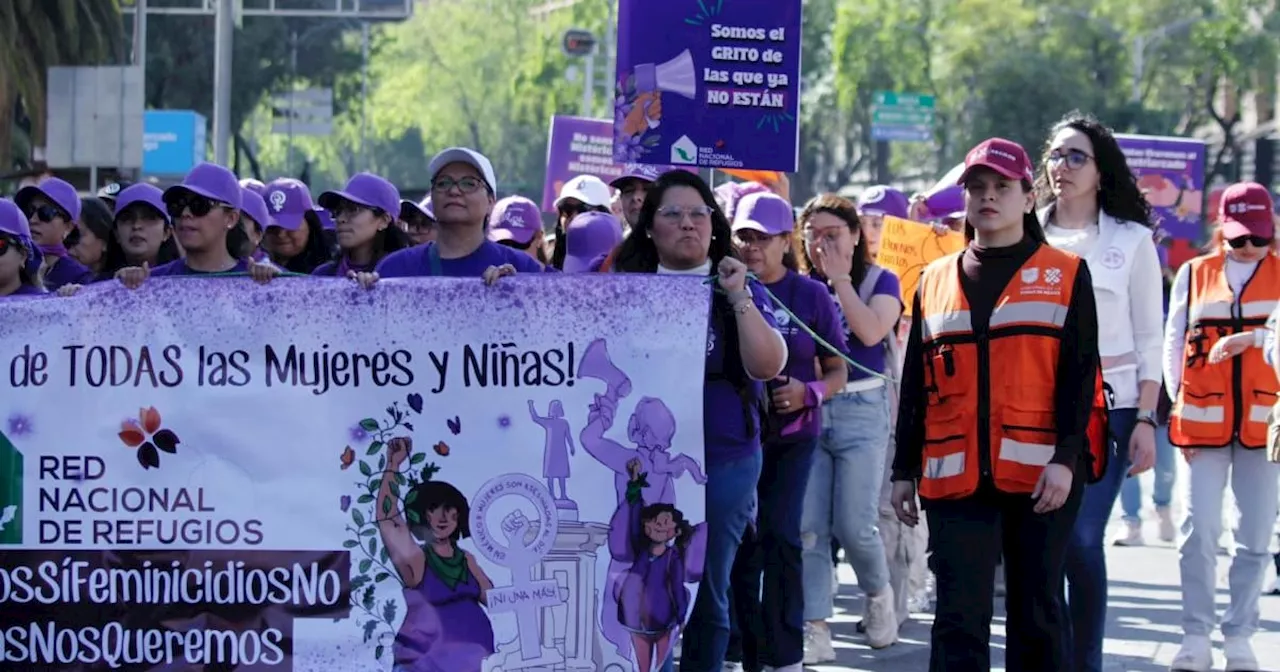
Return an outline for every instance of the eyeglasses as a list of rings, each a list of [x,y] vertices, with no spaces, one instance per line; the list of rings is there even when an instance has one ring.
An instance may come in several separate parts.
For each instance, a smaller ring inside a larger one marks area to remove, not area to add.
[[[807,241],[812,242],[816,242],[820,240],[834,243],[842,230],[848,230],[848,227],[836,226],[830,226],[820,229],[805,227],[802,230],[802,234]]]
[[[1055,166],[1065,161],[1069,169],[1076,170],[1083,168],[1089,161],[1095,158],[1082,150],[1073,148],[1065,150],[1057,149],[1053,150],[1049,155],[1048,162],[1051,166]]]
[[[1247,236],[1242,236],[1230,239],[1227,241],[1231,248],[1236,249],[1242,249],[1247,243],[1251,243],[1254,247],[1263,248],[1270,246],[1274,240],[1270,237],[1249,235]]]
[[[755,246],[767,244],[773,237],[757,231],[747,230],[741,230],[733,234],[734,238],[740,245],[747,246]]]
[[[486,184],[482,180],[468,176],[456,180],[448,177],[441,177],[434,180],[432,184],[433,191],[443,193],[451,191],[456,186],[462,193],[467,194],[474,193]]]
[[[670,221],[682,221],[686,215],[694,222],[700,222],[709,219],[714,209],[706,205],[700,205],[687,208],[683,208],[679,206],[666,206],[662,207],[657,210],[657,216],[662,219]]]
[[[44,204],[36,207],[29,207],[23,212],[29,219],[34,215],[38,220],[44,223],[50,223],[59,218],[70,221],[70,217],[65,215],[61,209],[56,206],[49,204]]]
[[[20,250],[20,243],[15,239],[8,237],[0,236],[0,257],[4,256],[10,249]]]
[[[166,203],[168,214],[175,220],[181,218],[185,211],[189,211],[193,217],[198,218],[208,215],[215,207],[227,208],[231,206],[200,196],[190,195],[174,199]]]
[[[328,210],[330,216],[335,219],[346,218],[357,216],[362,212],[371,209],[367,207],[350,201],[342,201],[337,204],[337,207]]]

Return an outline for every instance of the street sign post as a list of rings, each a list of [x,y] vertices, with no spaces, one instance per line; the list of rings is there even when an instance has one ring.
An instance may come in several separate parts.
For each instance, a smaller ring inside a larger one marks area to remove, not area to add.
[[[872,138],[876,141],[901,142],[931,142],[934,138],[935,116],[935,100],[933,96],[913,93],[875,92],[871,113],[872,119]]]
[[[271,131],[276,134],[327,136],[332,132],[333,108],[333,89],[324,88],[294,91],[277,94],[272,97],[273,126]]]

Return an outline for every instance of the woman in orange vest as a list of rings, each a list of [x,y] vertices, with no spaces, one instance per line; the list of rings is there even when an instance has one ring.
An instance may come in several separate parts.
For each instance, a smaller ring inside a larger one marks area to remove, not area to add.
[[[1194,672],[1210,669],[1212,662],[1211,634],[1216,620],[1215,602],[1217,544],[1222,532],[1222,504],[1229,477],[1240,513],[1229,583],[1231,601],[1221,624],[1227,670],[1259,670],[1250,641],[1259,623],[1259,600],[1269,559],[1268,547],[1277,513],[1278,465],[1266,460],[1267,417],[1280,389],[1275,371],[1264,362],[1265,322],[1280,300],[1280,260],[1272,251],[1275,231],[1271,198],[1266,188],[1253,182],[1228,186],[1219,203],[1220,230],[1215,234],[1215,249],[1182,265],[1173,283],[1164,348],[1165,383],[1173,401],[1169,429],[1171,444],[1181,447],[1190,467],[1186,538],[1180,547],[1184,638],[1172,668]]]
[[[970,150],[959,182],[965,189],[967,250],[933,261],[922,273],[914,300],[915,318],[908,341],[901,387],[892,498],[893,510],[906,525],[917,524],[916,493],[927,513],[938,602],[931,642],[930,672],[964,672],[990,669],[989,639],[997,558],[1003,553],[1007,590],[1007,668],[1012,672],[1063,670],[1065,618],[1058,600],[1066,550],[1090,464],[1105,461],[1100,442],[1089,438],[1100,389],[1096,310],[1089,269],[1079,257],[1047,245],[1034,209],[1033,164],[1020,145],[995,137]]]

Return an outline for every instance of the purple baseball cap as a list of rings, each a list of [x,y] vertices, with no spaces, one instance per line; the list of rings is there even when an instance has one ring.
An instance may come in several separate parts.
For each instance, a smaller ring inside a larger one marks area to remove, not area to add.
[[[158,212],[167,225],[172,223],[163,199],[164,192],[153,185],[145,183],[140,183],[128,187],[121,191],[116,198],[114,206],[113,216],[117,217],[129,207],[141,203],[149,206]]]
[[[650,183],[654,182],[662,174],[672,169],[670,166],[661,166],[633,163],[625,164],[624,173],[611,181],[608,185],[616,189],[621,189],[621,185],[629,180],[639,180]]]
[[[903,192],[885,185],[876,185],[867,189],[858,199],[858,214],[863,215],[891,216],[903,219],[909,219],[910,202],[908,198]]]
[[[434,221],[435,219],[430,194],[421,201],[416,203],[409,200],[401,200],[400,219],[404,220],[410,212],[415,212]]]
[[[597,212],[585,212],[574,217],[568,224],[565,230],[565,256],[562,270],[566,273],[576,273],[587,272],[591,263],[609,252],[621,242],[623,237],[621,222],[612,214]]]
[[[401,202],[399,191],[392,183],[381,177],[367,172],[360,172],[351,178],[342,190],[333,190],[322,193],[318,199],[319,205],[331,211],[338,209],[343,201],[354,203],[368,208],[379,209],[393,216],[399,215]]]
[[[288,230],[297,230],[305,225],[305,215],[315,209],[309,189],[305,183],[292,178],[278,178],[267,184],[263,197],[268,213],[268,220],[265,226],[275,226]]]
[[[193,168],[184,178],[182,183],[168,188],[164,193],[164,199],[167,204],[184,194],[191,193],[239,209],[242,203],[242,190],[235,174],[227,168],[213,163],[203,162]]]
[[[957,213],[963,213],[965,209],[963,188],[955,184],[951,184],[946,187],[926,197],[925,204],[931,217],[936,218],[950,217]]]
[[[239,183],[242,188],[253,192],[261,196],[265,193],[266,186],[264,183],[259,180],[252,178],[242,178]]]
[[[64,180],[54,177],[42,179],[37,185],[25,187],[18,191],[13,200],[22,212],[26,212],[31,200],[38,196],[42,197],[65,212],[72,221],[78,220],[81,212],[81,201],[78,193],[74,186]]]
[[[0,233],[8,234],[22,240],[30,249],[31,245],[29,220],[14,201],[0,197]]]
[[[746,229],[753,230],[772,236],[791,234],[794,229],[794,212],[789,202],[776,194],[768,192],[748,194],[736,203],[732,230],[737,231]]]
[[[490,219],[489,239],[496,242],[508,240],[522,246],[528,245],[542,228],[541,214],[535,203],[529,199],[519,196],[510,196],[497,201]]]
[[[324,208],[316,206],[312,210],[318,218],[323,229],[331,230],[335,229],[335,223],[333,218],[329,211]]]
[[[242,189],[242,204],[241,209],[243,214],[251,219],[264,231],[269,226],[271,221],[265,200],[261,195],[250,188],[246,187]]]

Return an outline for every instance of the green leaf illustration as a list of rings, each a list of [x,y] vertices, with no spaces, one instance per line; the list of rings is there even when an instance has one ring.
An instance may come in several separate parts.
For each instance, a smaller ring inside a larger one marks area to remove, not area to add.
[[[361,600],[361,606],[367,611],[372,612],[375,605],[375,597],[374,592],[375,588],[373,585],[369,585],[364,591]]]
[[[416,511],[410,510],[406,514],[410,524],[416,525],[420,523],[420,519]]]
[[[391,484],[390,489],[392,495],[398,498],[400,497],[400,484],[394,480]]]
[[[373,495],[367,494],[360,496],[357,500],[357,504],[368,504],[374,501]]]
[[[379,572],[375,577],[374,581],[379,583],[384,581],[390,578],[390,574],[386,572]]]
[[[366,528],[361,532],[361,536],[367,537],[371,537],[377,535],[377,529],[371,526]]]
[[[357,591],[362,587],[369,583],[369,577],[365,575],[358,575],[350,580],[350,589],[353,593]]]
[[[387,600],[385,604],[384,603],[383,614],[384,620],[389,623],[394,622],[396,615],[396,603],[392,600]]]
[[[376,555],[376,539],[370,538],[368,541],[368,550],[370,555]]]
[[[365,419],[361,420],[359,424],[361,428],[368,432],[374,432],[379,430],[380,426],[378,422],[370,417]]]
[[[375,658],[380,660],[382,658],[385,651],[385,646],[380,644],[375,647]]]
[[[372,565],[372,560],[365,558],[360,561],[358,568],[360,573],[368,572]]]
[[[410,465],[417,465],[425,461],[427,457],[425,453],[418,453],[413,455],[410,461]]]
[[[359,464],[360,471],[364,476],[369,477],[373,475],[373,470],[368,463],[362,460]]]
[[[366,452],[366,455],[371,456],[376,454],[382,449],[384,444],[378,441],[374,441],[369,447]]]
[[[406,496],[403,501],[405,506],[409,505],[416,501],[419,491],[416,489],[411,489]]]
[[[389,557],[388,552],[385,546],[382,546],[379,551],[379,555],[381,562],[385,563],[389,561]]]
[[[391,498],[387,497],[388,498],[383,498],[381,506],[382,512],[384,516],[390,515],[392,506],[391,503]]]
[[[365,622],[363,629],[363,639],[366,643],[370,641],[377,626],[378,622],[372,619]]]
[[[351,549],[356,547],[360,544],[356,541],[352,540],[347,540],[343,542],[343,548]]]
[[[359,528],[365,526],[365,518],[362,512],[358,509],[353,508],[351,511],[353,520]]]

